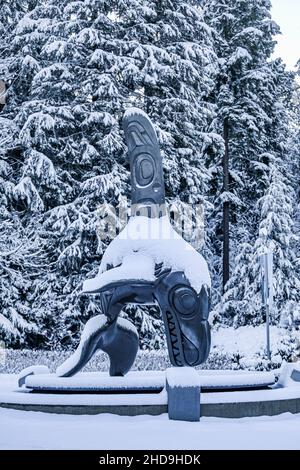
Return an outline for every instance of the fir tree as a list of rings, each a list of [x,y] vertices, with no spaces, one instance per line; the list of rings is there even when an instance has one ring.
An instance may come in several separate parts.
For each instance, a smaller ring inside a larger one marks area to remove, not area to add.
[[[220,72],[215,92],[215,98],[219,114],[216,125],[225,142],[225,150],[222,161],[212,159],[208,161],[212,174],[216,176],[212,190],[214,210],[212,216],[216,222],[214,232],[219,235],[213,245],[218,260],[223,255],[223,285],[225,292],[223,300],[216,308],[218,315],[224,315],[226,321],[244,325],[246,321],[257,323],[263,319],[260,317],[256,298],[251,295],[258,290],[253,286],[257,281],[257,248],[260,244],[259,227],[265,223],[266,214],[261,211],[260,201],[264,200],[271,185],[277,168],[280,175],[287,155],[285,149],[288,136],[288,128],[285,106],[291,95],[293,80],[293,75],[285,71],[281,61],[270,59],[274,46],[274,36],[278,31],[278,26],[272,21],[270,13],[271,4],[269,0],[231,1],[214,0],[205,4],[206,18],[215,32],[217,51],[220,62]],[[280,183],[288,185],[282,190],[285,194],[290,194],[287,178],[282,178]],[[289,241],[284,252],[287,257],[291,255]],[[278,294],[277,308],[282,308],[282,297]],[[233,276],[228,283],[230,264],[233,271]],[[286,283],[289,283],[287,271],[283,268]],[[279,203],[274,193],[274,205]],[[229,258],[229,238],[232,256]],[[286,212],[290,211],[290,200]],[[238,255],[234,265],[234,254]],[[288,229],[292,230],[291,222]],[[289,262],[288,258],[283,262]]]
[[[19,127],[14,121],[7,104],[7,95],[15,77],[9,72],[15,61],[14,57],[11,53],[11,45],[14,29],[18,21],[35,6],[36,0],[9,1],[5,0],[1,3],[0,20],[0,80],[2,84],[1,91],[0,109],[1,113],[0,118],[0,222],[1,226],[0,243],[0,339],[11,345],[33,344],[34,339],[37,335],[37,320],[32,313],[31,306],[31,295],[36,274],[36,266],[31,263],[32,249],[38,250],[37,237],[31,237],[29,228],[25,228],[21,222],[20,213],[14,205],[15,185],[14,170],[19,165],[20,157]]]
[[[283,173],[282,164],[275,160],[270,166],[268,187],[264,195],[257,201],[257,208],[260,218],[257,238],[253,246],[246,243],[242,244],[236,260],[236,267],[229,282],[222,302],[217,308],[218,314],[225,317],[227,323],[236,327],[247,325],[258,325],[265,320],[262,307],[261,290],[260,256],[267,251],[272,251],[274,262],[273,276],[274,298],[274,307],[271,313],[271,320],[274,325],[280,323],[284,326],[294,325],[296,320],[299,320],[299,300],[300,282],[297,271],[297,260],[295,254],[295,243],[297,239],[294,233],[294,222],[293,217],[295,196],[293,188],[289,181]]]

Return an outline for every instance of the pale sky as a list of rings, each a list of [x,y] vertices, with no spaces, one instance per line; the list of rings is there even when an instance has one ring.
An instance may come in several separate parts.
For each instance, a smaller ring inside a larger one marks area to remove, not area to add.
[[[272,12],[272,17],[280,26],[282,34],[276,38],[278,42],[275,53],[275,57],[281,57],[287,65],[289,69],[293,69],[300,57],[300,0],[271,0],[273,5]]]

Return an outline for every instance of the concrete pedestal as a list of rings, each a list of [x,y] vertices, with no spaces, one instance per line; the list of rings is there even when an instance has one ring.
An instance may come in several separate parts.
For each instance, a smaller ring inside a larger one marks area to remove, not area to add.
[[[168,411],[169,419],[187,421],[199,421],[200,417],[200,377],[198,372],[193,368],[186,367],[179,368],[174,367],[166,370],[166,385],[168,396]]]

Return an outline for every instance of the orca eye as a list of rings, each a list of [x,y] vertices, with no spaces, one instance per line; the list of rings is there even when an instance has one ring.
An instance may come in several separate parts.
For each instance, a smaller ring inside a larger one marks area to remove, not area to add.
[[[134,163],[134,174],[133,172],[134,179],[139,188],[147,187],[152,183],[155,176],[155,161],[151,155],[143,153],[143,154],[138,155]],[[158,188],[155,192],[157,192]]]
[[[174,289],[171,294],[171,303],[180,314],[185,315],[189,315],[194,312],[197,305],[198,300],[196,292],[192,288],[188,287],[181,286]]]

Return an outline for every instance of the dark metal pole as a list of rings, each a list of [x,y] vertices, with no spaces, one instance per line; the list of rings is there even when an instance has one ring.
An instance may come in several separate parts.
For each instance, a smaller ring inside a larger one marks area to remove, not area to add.
[[[265,350],[268,360],[271,360],[270,334],[270,313],[271,305],[273,301],[272,274],[272,253],[265,253],[260,256],[261,274],[261,281],[262,303],[262,313],[266,320],[266,350]]]
[[[226,283],[228,282],[230,274],[230,270],[229,265],[230,261],[229,230],[229,215],[230,209],[229,202],[227,201],[223,203],[223,291],[224,293]],[[228,118],[224,118],[224,126],[223,133],[225,145],[225,150],[223,160],[223,192],[229,192],[229,127]]]
[[[269,304],[267,304],[266,307],[266,342],[267,356],[269,361],[271,360],[271,356],[270,341],[270,311]]]

